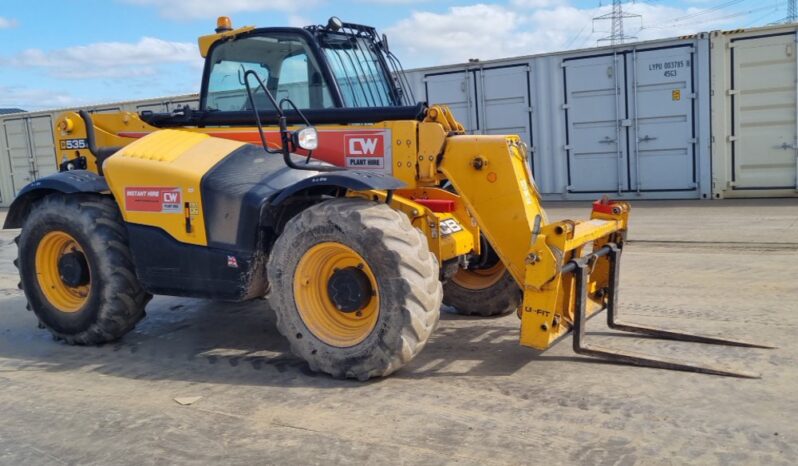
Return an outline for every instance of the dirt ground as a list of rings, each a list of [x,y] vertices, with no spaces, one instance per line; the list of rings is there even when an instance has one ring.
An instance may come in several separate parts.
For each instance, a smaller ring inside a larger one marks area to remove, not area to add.
[[[275,328],[273,314],[262,301],[238,305],[158,296],[147,308],[148,317],[122,341],[100,347],[70,347],[52,340],[36,323],[16,285],[14,231],[0,231],[0,464],[250,464],[254,463],[487,464],[796,464],[798,460],[798,284],[798,200],[634,203],[630,245],[625,250],[621,280],[621,312],[636,322],[776,344],[779,349],[765,350],[670,342],[621,335],[606,330],[601,318],[590,321],[588,340],[610,346],[733,366],[762,374],[761,380],[746,380],[608,364],[574,355],[569,337],[543,353],[518,346],[518,319],[514,316],[491,319],[462,318],[447,312],[424,352],[407,367],[387,379],[358,384],[309,373],[304,363],[293,357]],[[587,216],[588,203],[549,205],[550,218]],[[191,405],[180,405],[174,399],[201,396]]]

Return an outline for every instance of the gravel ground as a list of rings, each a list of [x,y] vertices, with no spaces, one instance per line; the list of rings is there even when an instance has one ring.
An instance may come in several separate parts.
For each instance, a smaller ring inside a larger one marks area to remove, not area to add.
[[[52,340],[46,330],[40,330],[16,286],[14,231],[0,231],[0,440],[0,464],[241,464],[264,463],[321,464],[339,463],[520,464],[798,464],[798,352],[795,342],[798,320],[798,200],[759,200],[695,202],[635,202],[629,245],[625,250],[621,281],[621,313],[634,322],[775,344],[773,351],[652,340],[609,332],[599,318],[590,321],[588,339],[605,345],[704,362],[721,363],[763,374],[755,381],[607,364],[573,354],[568,337],[543,353],[518,346],[518,319],[514,316],[490,319],[463,318],[444,312],[441,325],[422,354],[394,377],[363,383],[336,380],[309,372],[303,362],[293,357],[274,327],[274,316],[263,300],[244,304],[223,304],[199,300],[158,297],[147,306],[148,317],[120,342],[99,347],[70,347]],[[549,218],[587,216],[588,203],[550,204]],[[174,399],[200,397],[187,406]]]

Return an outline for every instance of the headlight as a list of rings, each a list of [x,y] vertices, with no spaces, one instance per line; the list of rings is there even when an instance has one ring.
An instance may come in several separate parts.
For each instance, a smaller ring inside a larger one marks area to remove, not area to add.
[[[302,149],[310,151],[317,149],[318,145],[318,133],[315,127],[307,127],[300,130],[295,133],[296,137],[295,139],[297,146]]]

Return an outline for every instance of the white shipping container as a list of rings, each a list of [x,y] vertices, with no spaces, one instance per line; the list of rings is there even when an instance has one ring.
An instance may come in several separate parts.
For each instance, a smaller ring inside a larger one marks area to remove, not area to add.
[[[58,109],[45,111],[12,114],[0,116],[0,206],[8,206],[18,191],[27,184],[42,177],[55,173],[58,168],[55,152],[54,141],[53,122],[59,114],[74,109]],[[122,111],[139,112],[143,111],[166,112],[187,105],[196,109],[198,105],[198,96],[194,94],[171,97],[80,107],[94,113],[110,113]]]
[[[593,199],[605,193],[619,199],[649,199],[798,196],[798,60],[796,26],[790,25],[702,34],[692,36],[614,46],[409,70],[407,74],[417,100],[448,105],[471,134],[518,134],[528,143],[530,161],[538,187],[545,199]],[[22,185],[56,171],[51,122],[62,110],[0,116],[0,206],[8,205]],[[172,111],[184,105],[197,107],[197,94],[87,107],[92,112],[145,111]]]
[[[798,196],[798,89],[798,67],[795,24],[739,31],[713,32],[710,37],[712,52],[712,119],[714,139],[713,150],[713,197],[718,198],[749,197],[793,197]]]
[[[653,41],[598,48],[412,70],[408,72],[417,97],[429,102],[449,105],[469,132],[477,134],[519,134],[530,147],[530,160],[540,192],[548,199],[591,199],[605,193],[623,199],[708,198],[711,192],[710,143],[709,43],[707,34],[685,38]]]

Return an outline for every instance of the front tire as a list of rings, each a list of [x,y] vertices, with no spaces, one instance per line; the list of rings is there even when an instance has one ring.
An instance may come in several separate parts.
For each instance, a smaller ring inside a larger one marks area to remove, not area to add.
[[[271,289],[269,301],[277,316],[277,329],[289,340],[293,353],[308,362],[310,368],[340,378],[367,379],[390,374],[406,364],[422,350],[439,320],[442,291],[437,260],[429,251],[425,237],[411,225],[407,217],[382,204],[359,199],[346,198],[327,201],[308,208],[288,222],[272,249],[267,267]]]
[[[28,301],[29,308],[35,313],[41,324],[51,332],[55,338],[71,344],[99,344],[117,339],[129,332],[144,315],[144,308],[151,296],[143,290],[137,279],[128,246],[127,233],[116,205],[111,198],[98,195],[72,195],[50,194],[36,204],[24,224],[18,242],[18,258],[15,262],[19,269],[22,287]]]

